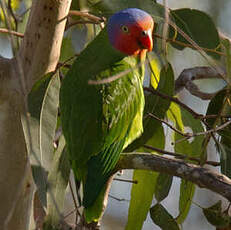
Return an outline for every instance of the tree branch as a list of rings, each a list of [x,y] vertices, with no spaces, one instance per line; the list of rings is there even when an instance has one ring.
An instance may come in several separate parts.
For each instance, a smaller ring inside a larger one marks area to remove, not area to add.
[[[231,202],[231,179],[223,175],[202,167],[193,164],[187,163],[182,160],[174,159],[166,157],[153,154],[141,153],[130,153],[126,154],[122,154],[115,170],[130,169],[137,169],[157,171],[162,173],[166,173],[170,175],[176,176],[181,178],[192,182],[199,186],[199,187],[208,189],[219,194],[227,199]]]
[[[205,79],[209,79],[216,78],[223,79],[222,75],[213,68],[211,67],[193,67],[195,68],[191,68],[183,70],[175,82],[175,93],[179,93],[183,88],[186,88],[191,94],[204,100],[208,100],[212,98],[215,94],[216,93],[207,93],[200,91],[197,85],[193,82],[194,80]],[[225,73],[222,74],[225,75]]]

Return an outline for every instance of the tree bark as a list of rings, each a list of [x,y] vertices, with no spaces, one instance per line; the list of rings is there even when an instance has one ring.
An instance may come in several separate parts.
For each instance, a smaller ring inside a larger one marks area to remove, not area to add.
[[[160,172],[179,177],[192,182],[199,186],[199,187],[208,189],[212,191],[221,195],[231,202],[231,179],[222,174],[215,172],[201,166],[185,162],[184,160],[173,159],[168,157],[162,156],[156,154],[138,153],[129,153],[125,154],[121,154],[119,162],[118,162],[116,170],[127,169],[137,169],[150,170]]]
[[[2,230],[24,230],[28,229],[31,210],[32,198],[34,188],[25,140],[21,120],[21,115],[26,113],[26,98],[34,83],[45,75],[47,72],[54,71],[58,62],[63,34],[65,29],[66,17],[70,8],[71,0],[37,0],[32,3],[30,15],[26,29],[26,32],[18,53],[14,59],[0,58],[0,144],[0,202],[1,206],[0,213],[0,225]]]

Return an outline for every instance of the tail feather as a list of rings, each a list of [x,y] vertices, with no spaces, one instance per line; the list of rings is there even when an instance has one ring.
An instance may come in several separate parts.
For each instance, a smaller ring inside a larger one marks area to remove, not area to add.
[[[88,168],[87,178],[83,188],[83,205],[86,209],[87,208],[93,205],[102,190],[105,190],[105,185],[111,175],[111,173],[117,162],[119,158],[119,156],[122,151],[124,145],[125,139],[125,138],[120,141],[114,143],[107,148],[106,149],[90,159],[87,166]]]

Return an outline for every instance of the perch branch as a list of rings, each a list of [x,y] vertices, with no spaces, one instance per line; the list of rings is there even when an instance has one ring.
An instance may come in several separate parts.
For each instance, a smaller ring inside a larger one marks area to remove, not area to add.
[[[197,165],[184,162],[183,160],[177,159],[173,159],[166,157],[153,154],[141,153],[130,153],[126,154],[122,154],[116,168],[117,170],[128,169],[137,169],[157,171],[162,173],[166,173],[170,175],[176,176],[181,178],[192,182],[199,186],[199,187],[208,189],[221,195],[231,201],[231,179],[223,175]]]
[[[163,154],[176,157],[177,159],[188,160],[193,161],[199,164],[201,163],[201,160],[200,159],[195,157],[191,157],[187,155],[180,153],[172,152],[157,148],[152,146],[146,145],[142,146],[147,149],[155,151],[160,153]],[[205,164],[215,166],[215,167],[220,165],[220,163],[218,162],[210,161],[206,161]]]
[[[183,70],[176,81],[175,82],[175,93],[179,93],[183,88],[185,88],[193,95],[205,100],[211,99],[215,94],[216,93],[207,93],[200,91],[197,85],[195,83],[194,85],[194,80],[205,79],[209,79],[216,78],[223,79],[222,75],[213,68],[209,67],[193,67],[195,68],[191,68]],[[225,75],[225,73],[222,74]]]

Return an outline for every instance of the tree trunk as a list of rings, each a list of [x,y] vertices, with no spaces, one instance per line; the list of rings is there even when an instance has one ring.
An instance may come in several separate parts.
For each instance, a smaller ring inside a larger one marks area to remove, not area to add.
[[[47,72],[54,71],[58,62],[64,29],[65,29],[66,17],[70,8],[71,0],[38,0],[33,1],[29,19],[27,26],[25,35],[16,58],[12,59],[0,58],[0,144],[0,202],[1,206],[0,213],[0,225],[2,230],[24,230],[28,229],[31,210],[32,199],[34,188],[28,156],[21,120],[21,116],[26,114],[26,97],[34,83],[46,74]]]

